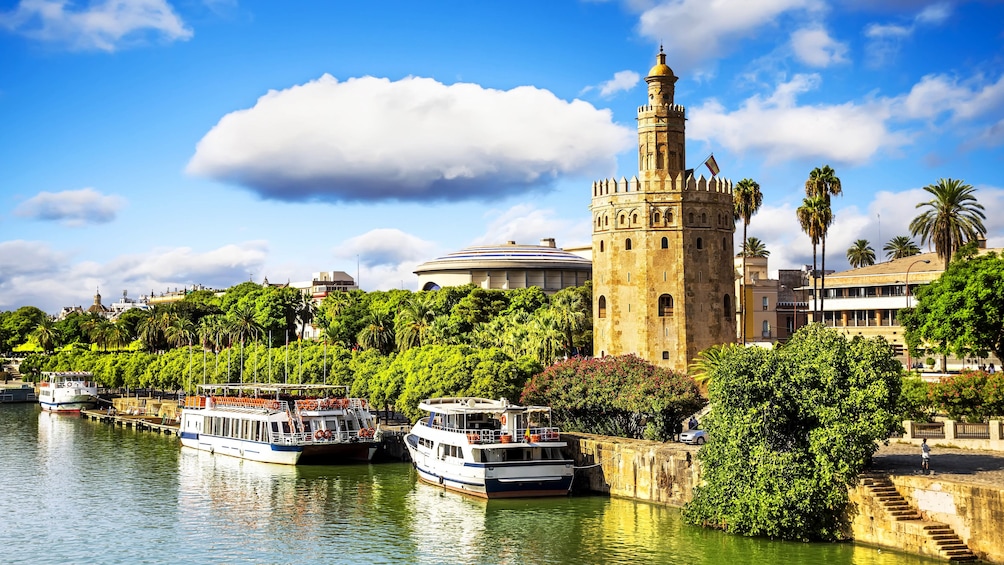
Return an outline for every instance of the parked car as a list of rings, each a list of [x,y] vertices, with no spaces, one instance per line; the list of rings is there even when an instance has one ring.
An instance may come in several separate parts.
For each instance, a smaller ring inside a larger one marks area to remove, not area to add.
[[[690,430],[680,433],[680,440],[681,442],[693,445],[701,445],[705,444],[708,438],[706,430],[700,429],[695,430]]]

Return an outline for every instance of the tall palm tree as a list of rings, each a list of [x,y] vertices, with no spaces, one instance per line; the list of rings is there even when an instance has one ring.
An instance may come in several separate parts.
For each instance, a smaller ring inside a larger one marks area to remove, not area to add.
[[[910,237],[906,236],[896,236],[889,241],[883,248],[886,253],[886,258],[894,260],[918,254],[920,253],[920,248],[914,243]]]
[[[571,355],[574,347],[573,338],[574,334],[585,328],[588,317],[585,311],[586,306],[581,295],[573,289],[566,289],[555,294],[549,307],[556,319],[559,326],[562,330],[565,337],[564,344],[564,351],[566,355]]]
[[[256,310],[252,304],[239,304],[229,313],[229,319],[230,334],[243,344],[246,340],[253,340],[257,338],[262,330],[262,326],[255,318]]]
[[[829,225],[831,216],[830,209],[823,197],[815,196],[803,199],[802,205],[795,211],[802,230],[809,236],[813,246],[813,283],[814,301],[813,318],[815,322],[819,308],[819,295],[816,285],[818,280],[816,267],[817,263],[817,248],[827,225]]]
[[[946,270],[954,252],[967,242],[985,235],[986,229],[981,221],[986,219],[983,206],[976,201],[973,187],[957,179],[943,178],[937,183],[923,188],[934,197],[931,201],[919,203],[916,208],[929,208],[911,222],[910,227],[913,236],[921,235],[921,244],[932,244],[939,258],[943,260]]]
[[[427,334],[436,314],[430,294],[426,292],[419,292],[413,294],[402,306],[398,313],[394,324],[395,330],[395,340],[399,351],[404,351],[413,347],[420,347],[427,344]]]
[[[300,326],[299,338],[303,340],[306,326],[312,322],[316,314],[317,308],[311,295],[306,293],[300,292],[294,307],[296,318]]]
[[[836,175],[834,170],[827,164],[820,168],[818,167],[812,170],[805,184],[806,196],[820,196],[825,199],[826,207],[830,208],[830,197],[842,195],[841,181]],[[832,209],[827,214],[828,219],[823,227],[821,235],[821,268],[819,304],[820,313],[824,310],[825,292],[825,279],[826,235],[833,220]]]
[[[766,247],[764,242],[757,238],[751,236],[745,240],[742,253],[744,257],[768,258],[771,252]]]
[[[763,198],[759,184],[752,179],[744,178],[737,183],[733,189],[734,207],[734,220],[743,222],[743,239],[744,245],[747,238],[747,229],[752,217],[761,207]],[[742,277],[740,285],[741,299],[741,335],[743,344],[746,344],[746,302],[745,283],[747,274],[746,269],[746,259],[747,255],[743,252],[742,259]]]
[[[369,349],[376,349],[385,355],[390,353],[394,346],[394,339],[395,335],[393,322],[393,318],[389,313],[381,311],[371,311],[364,319],[364,326],[357,336],[357,340],[362,347]]]
[[[176,348],[192,343],[197,335],[196,328],[192,321],[186,318],[178,317],[172,321],[170,325],[164,331],[165,337],[170,345]]]
[[[47,316],[43,316],[32,332],[32,336],[45,353],[50,353],[59,345],[59,333],[55,326],[55,322]]]
[[[859,239],[847,250],[846,255],[851,267],[855,268],[859,268],[863,266],[875,265],[876,257],[874,250],[866,239]]]

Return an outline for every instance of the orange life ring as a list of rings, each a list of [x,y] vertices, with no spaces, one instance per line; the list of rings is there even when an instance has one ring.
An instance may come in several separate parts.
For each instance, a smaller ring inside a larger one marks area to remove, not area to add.
[[[325,430],[317,429],[314,434],[315,439],[323,439]]]
[[[269,408],[274,410],[278,410],[279,408],[279,402],[274,400],[269,402],[268,407]]]
[[[330,439],[332,436],[332,432],[329,430],[324,430],[324,434],[323,434],[325,439]]]
[[[500,421],[503,426],[505,426],[507,423],[507,418],[506,414],[502,414],[500,417]]]

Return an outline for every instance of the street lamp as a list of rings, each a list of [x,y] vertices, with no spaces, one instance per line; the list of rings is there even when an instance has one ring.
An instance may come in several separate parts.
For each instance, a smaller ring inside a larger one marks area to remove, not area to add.
[[[906,270],[905,283],[906,290],[905,294],[906,298],[906,303],[905,307],[908,308],[910,303],[909,299],[910,295],[909,282],[909,276],[910,270],[915,264],[922,263],[929,264],[931,260],[919,259],[910,264]],[[912,363],[908,343],[907,346],[908,371],[912,370]]]

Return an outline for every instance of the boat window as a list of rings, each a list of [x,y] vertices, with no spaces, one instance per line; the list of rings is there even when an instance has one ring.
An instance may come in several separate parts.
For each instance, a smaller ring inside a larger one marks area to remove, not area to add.
[[[304,432],[308,433],[312,432],[312,422],[309,420],[304,420],[303,423],[303,428]],[[273,428],[275,432],[275,429],[276,424],[274,421],[273,423]]]
[[[472,454],[474,462],[478,462],[479,463],[484,462],[484,451],[481,449],[472,449]]]

